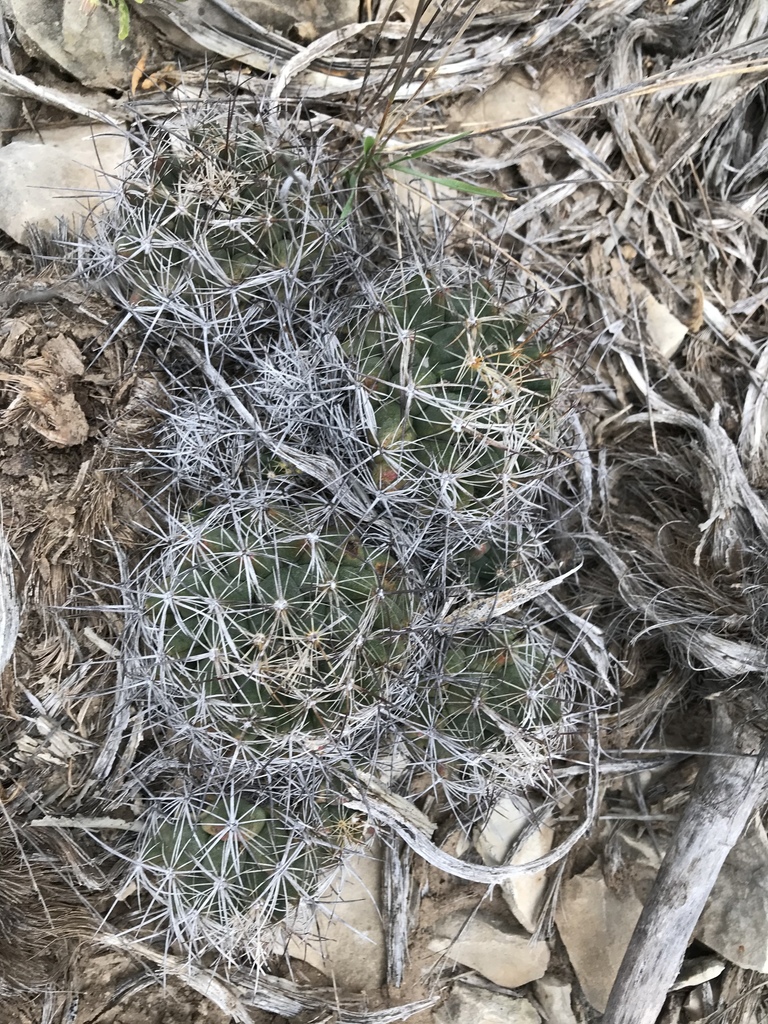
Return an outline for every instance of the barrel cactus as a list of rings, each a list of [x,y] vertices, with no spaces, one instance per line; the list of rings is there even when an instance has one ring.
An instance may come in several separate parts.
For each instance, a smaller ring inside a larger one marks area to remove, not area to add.
[[[532,573],[549,573],[543,512],[549,472],[560,457],[554,377],[546,361],[547,336],[524,301],[509,302],[492,276],[412,250],[395,265],[359,210],[344,210],[343,181],[329,173],[320,149],[275,137],[274,123],[185,117],[140,141],[140,158],[100,235],[82,245],[83,265],[104,279],[173,372],[162,434],[151,456],[161,472],[156,503],[159,545],[126,583],[126,603],[137,611],[128,639],[138,666],[133,702],[144,707],[161,756],[142,767],[147,826],[132,862],[139,893],[149,892],[180,943],[263,959],[270,954],[260,937],[298,902],[315,895],[325,873],[365,831],[366,778],[394,787],[400,797],[437,790],[465,829],[480,819],[515,774],[527,784],[545,780],[555,746],[570,731],[579,684],[578,659],[553,631],[521,613],[514,617],[494,611],[496,596],[526,586]],[[480,603],[487,611],[462,623],[449,613]]]
[[[422,489],[426,480],[443,481],[452,474],[461,478],[452,492],[443,485],[438,495],[460,509],[490,500],[500,479],[522,465],[521,454],[510,449],[510,428],[544,403],[552,382],[535,366],[541,351],[531,333],[530,320],[507,311],[483,282],[448,287],[425,276],[411,280],[382,299],[379,309],[350,337],[347,345],[374,408],[375,438],[382,451],[377,461],[377,480],[383,489],[407,488],[409,480]],[[427,492],[424,499],[435,501],[436,494]]]
[[[104,278],[144,328],[206,336],[208,345],[232,343],[244,330],[257,328],[268,334],[276,328],[271,311],[277,301],[309,310],[308,284],[326,276],[333,279],[334,238],[344,233],[338,216],[339,206],[330,183],[306,165],[313,157],[295,135],[277,137],[253,120],[246,132],[202,109],[187,119],[154,127],[147,136],[134,135],[134,163],[120,187],[119,201],[97,227],[96,251],[89,250],[87,274]]]
[[[166,555],[164,576],[148,597],[148,632],[159,644],[166,678],[192,733],[201,744],[234,744],[260,755],[283,736],[299,732],[333,734],[364,719],[383,697],[388,675],[399,667],[407,649],[407,628],[413,616],[413,600],[404,572],[386,549],[367,547],[353,528],[338,516],[329,516],[327,507],[281,501],[275,494],[259,513],[231,515],[217,508],[181,523],[179,536]]]
[[[313,898],[333,874],[344,850],[357,847],[366,837],[359,815],[341,805],[338,794],[321,790],[303,804],[298,798],[290,812],[274,804],[265,795],[258,804],[231,788],[224,794],[219,790],[201,800],[199,792],[158,801],[146,826],[141,852],[136,857],[136,874],[142,887],[171,909],[170,924],[178,939],[204,953],[216,948],[222,955],[241,953],[273,927],[303,898]]]

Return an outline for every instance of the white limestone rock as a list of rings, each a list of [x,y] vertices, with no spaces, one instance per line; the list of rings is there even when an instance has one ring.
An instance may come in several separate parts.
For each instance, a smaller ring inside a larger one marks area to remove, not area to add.
[[[72,127],[44,129],[39,133],[24,133],[0,150],[0,229],[22,244],[26,241],[28,225],[32,224],[45,233],[54,233],[61,219],[78,231],[88,213],[107,202],[120,168],[128,157],[127,141],[121,133],[102,125],[79,125]]]
[[[540,1024],[541,1017],[529,1000],[506,995],[465,984],[457,983],[444,1003],[432,1013],[433,1024]]]
[[[482,908],[469,917],[463,910],[448,915],[433,926],[433,936],[429,943],[429,951],[442,954],[449,959],[472,969],[499,986],[513,989],[543,977],[549,964],[550,950],[544,941],[532,941],[528,935],[506,919]]]
[[[289,956],[307,963],[327,975],[340,991],[373,993],[383,985],[386,977],[386,937],[380,910],[382,871],[381,851],[375,846],[370,852],[352,855],[334,874],[326,887],[327,894],[319,903],[319,909],[314,913],[312,924],[303,937],[293,936],[286,947]]]
[[[555,920],[559,932],[586,999],[599,1013],[604,1011],[608,997],[633,931],[642,910],[641,902],[630,888],[618,894],[607,886],[599,863],[595,863],[583,873],[567,880],[563,885]]]
[[[697,938],[720,955],[743,969],[768,973],[768,835],[759,820],[755,820],[733,847],[724,864],[701,918],[695,934]]]
[[[565,981],[546,974],[542,979],[534,983],[534,994],[545,1015],[545,1020],[550,1024],[578,1024],[572,1008],[572,986]]]
[[[547,823],[541,823],[530,829],[531,823],[536,821],[538,807],[524,796],[505,794],[498,800],[483,827],[475,838],[475,848],[487,866],[497,866],[507,863],[514,865],[528,863],[550,853],[555,833]],[[521,925],[531,933],[535,930],[547,883],[545,870],[519,876],[503,883],[501,887],[505,901]],[[516,851],[508,858],[509,851],[517,843]]]

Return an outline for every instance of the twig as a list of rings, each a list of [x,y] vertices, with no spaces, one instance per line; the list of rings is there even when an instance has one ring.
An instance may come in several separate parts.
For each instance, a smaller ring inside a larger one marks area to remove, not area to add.
[[[25,76],[10,72],[4,68],[0,67],[0,84],[14,95],[25,96],[56,108],[66,110],[71,113],[89,120],[104,123],[122,132],[124,127],[119,122],[103,112],[71,98],[68,94],[56,89],[40,85]]]

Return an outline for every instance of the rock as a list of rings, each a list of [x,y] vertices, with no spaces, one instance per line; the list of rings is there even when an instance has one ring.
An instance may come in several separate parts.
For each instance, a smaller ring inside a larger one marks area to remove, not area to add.
[[[111,190],[112,180],[128,156],[127,142],[122,135],[102,125],[84,125],[73,127],[45,129],[38,133],[25,133],[0,150],[0,229],[20,243],[25,243],[27,225],[33,224],[44,233],[54,233],[61,219],[78,229],[91,209],[104,202],[104,195]]]
[[[683,1020],[693,1022],[704,1022],[711,1019],[715,1009],[715,1002],[711,985],[707,982],[690,991],[682,1005]],[[741,1024],[757,1024],[756,1018],[751,1017],[746,1019],[740,1015]]]
[[[19,122],[21,111],[21,101],[20,97],[0,93],[0,145],[4,145],[6,141],[10,141],[13,137],[13,133]]]
[[[486,865],[497,866],[506,863],[513,864],[524,864],[544,856],[551,850],[554,834],[551,826],[542,823],[522,839],[513,855],[508,859],[509,850],[536,817],[537,807],[525,797],[506,794],[497,801],[483,828],[475,838],[475,847]],[[531,933],[535,930],[541,905],[546,888],[546,871],[523,875],[503,883],[501,887],[504,898],[519,923]]]
[[[450,959],[474,970],[497,985],[507,988],[516,988],[542,977],[548,968],[550,953],[547,945],[544,941],[532,942],[528,935],[512,925],[507,919],[482,909],[469,917],[461,910],[448,915],[434,926],[429,946],[432,952],[443,953]]]
[[[553,69],[536,81],[517,69],[506,75],[481,93],[473,93],[458,100],[448,111],[448,129],[452,130],[498,128],[560,109],[586,98],[589,92],[588,78],[577,77],[567,72]],[[524,142],[527,149],[545,138],[541,132],[530,126],[522,129],[514,129],[478,140],[485,155],[496,156],[509,149],[509,141]]]
[[[687,988],[692,988],[713,980],[720,976],[725,971],[725,964],[715,957],[710,956],[706,957],[699,957],[684,961],[675,984],[671,987],[670,991],[676,991]]]
[[[610,991],[642,908],[641,902],[630,889],[619,894],[607,887],[599,863],[595,863],[583,873],[567,880],[563,885],[555,922],[585,996],[591,1005],[600,1012],[604,1011]]]
[[[646,300],[645,307],[646,326],[650,338],[661,354],[668,359],[676,353],[686,336],[689,329],[687,325],[683,323],[662,303],[649,293]]]
[[[755,821],[734,846],[726,859],[695,933],[695,937],[729,961],[744,969],[768,974],[768,837],[760,821]]]
[[[545,1020],[550,1024],[579,1024],[573,1012],[571,997],[572,987],[569,983],[551,976],[546,975],[534,984],[534,992],[537,1000],[545,1014]]]
[[[530,801],[521,795],[504,794],[497,801],[483,826],[476,835],[474,841],[475,848],[485,864],[497,866],[503,863],[512,844],[519,836],[530,818],[532,809]]]
[[[528,1000],[493,992],[474,986],[457,983],[444,1003],[432,1013],[433,1024],[540,1024],[541,1018],[538,1012]]]
[[[386,938],[380,912],[381,866],[380,851],[375,848],[370,853],[352,855],[329,881],[327,889],[329,895],[319,901],[319,908],[314,915],[311,931],[303,938],[294,935],[288,943],[287,952],[293,958],[304,961],[327,975],[341,991],[373,993],[383,985],[386,977]]]
[[[230,0],[231,7],[251,20],[265,27],[286,33],[294,30],[297,25],[303,25],[305,33],[311,25],[316,35],[322,35],[358,20],[358,0],[295,0],[289,5],[282,0]]]
[[[0,5],[16,26],[20,42],[30,57],[46,57],[85,85],[96,88],[128,89],[132,72],[141,56],[148,57],[151,64],[155,51],[154,38],[138,16],[132,16],[130,34],[126,40],[118,39],[118,19],[116,9],[106,4],[95,6],[80,0],[0,0]]]

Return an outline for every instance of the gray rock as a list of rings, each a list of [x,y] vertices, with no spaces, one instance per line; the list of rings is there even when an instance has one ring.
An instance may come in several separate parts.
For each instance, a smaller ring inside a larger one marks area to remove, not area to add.
[[[768,973],[768,837],[761,823],[756,820],[734,846],[724,864],[701,918],[695,934],[706,945],[731,962],[744,969]]]
[[[600,1012],[604,1011],[612,986],[633,931],[642,910],[642,904],[630,889],[619,894],[607,887],[600,864],[596,863],[581,875],[574,876],[564,883],[555,919],[558,930],[585,996],[591,1005]]]
[[[482,909],[469,918],[465,912],[459,911],[450,914],[433,927],[433,937],[429,943],[430,951],[443,954],[449,959],[470,968],[496,984],[506,988],[517,988],[543,976],[549,964],[550,954],[547,944],[542,941],[533,942],[528,935],[506,919]]]
[[[457,983],[444,1003],[432,1013],[433,1024],[540,1024],[541,1016],[526,998],[516,998],[469,985]]]
[[[26,241],[27,226],[32,224],[44,233],[54,233],[61,219],[78,230],[89,211],[106,202],[116,174],[129,154],[124,136],[102,125],[84,126],[47,129],[38,134],[25,133],[0,150],[0,229],[22,244]]]
[[[293,935],[287,946],[287,953],[295,959],[303,961],[327,975],[340,990],[373,993],[383,985],[386,975],[386,937],[380,911],[381,867],[380,851],[376,849],[370,853],[351,856],[329,881],[327,887],[328,896],[320,901],[311,926],[303,937]]]
[[[475,847],[486,865],[497,866],[507,863],[514,865],[527,863],[546,855],[551,849],[554,836],[552,828],[545,822],[531,829],[531,823],[536,821],[538,807],[524,796],[505,794],[498,800],[482,829],[475,838]],[[501,884],[504,900],[521,925],[531,933],[535,930],[547,883],[545,870],[536,873],[521,875]],[[509,857],[509,851],[516,845],[514,853]]]
[[[725,971],[725,964],[716,957],[700,957],[685,961],[675,982],[670,991],[676,991],[687,988],[692,988],[713,980],[720,976]]]
[[[550,1024],[579,1024],[573,1012],[571,999],[572,987],[568,982],[546,975],[534,984],[534,992],[537,1000],[545,1014],[545,1020]]]
[[[311,25],[318,36],[358,20],[358,0],[294,0],[289,5],[282,0],[228,0],[230,6],[253,21],[268,28],[287,33],[298,24]]]
[[[130,34],[126,40],[118,39],[118,21],[116,9],[105,5],[94,7],[82,0],[0,0],[0,4],[11,21],[15,23],[22,46],[33,57],[43,56],[89,87],[127,89],[130,85],[132,72],[142,54],[148,55],[151,63],[155,48],[154,37],[138,16],[132,18]]]
[[[702,1024],[707,1020],[711,1020],[716,1006],[711,984],[707,982],[690,991],[682,1005],[683,1021],[702,1022]],[[757,1024],[756,1018],[752,1017],[746,1018],[740,1016],[740,1024]]]

